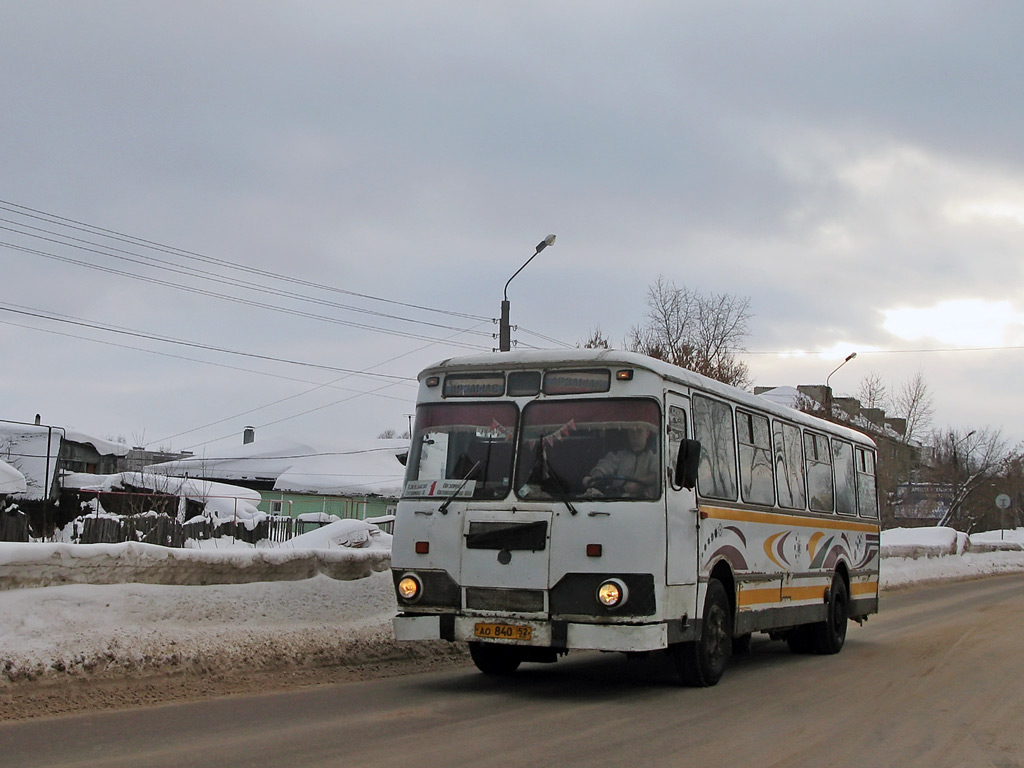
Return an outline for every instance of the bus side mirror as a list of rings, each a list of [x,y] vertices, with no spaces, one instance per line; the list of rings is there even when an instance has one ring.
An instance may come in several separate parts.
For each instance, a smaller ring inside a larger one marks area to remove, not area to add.
[[[696,485],[700,456],[701,446],[699,440],[685,439],[681,441],[674,474],[674,485],[691,491]]]

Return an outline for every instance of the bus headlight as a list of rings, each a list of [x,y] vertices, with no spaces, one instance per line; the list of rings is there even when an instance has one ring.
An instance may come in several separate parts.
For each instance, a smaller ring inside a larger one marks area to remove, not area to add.
[[[420,599],[423,591],[421,582],[417,576],[413,574],[405,574],[397,583],[397,591],[400,598],[404,601],[409,603],[413,603]]]
[[[611,609],[617,608],[625,604],[628,598],[628,590],[624,582],[619,579],[609,579],[602,583],[597,590],[597,599],[600,604],[605,607]]]

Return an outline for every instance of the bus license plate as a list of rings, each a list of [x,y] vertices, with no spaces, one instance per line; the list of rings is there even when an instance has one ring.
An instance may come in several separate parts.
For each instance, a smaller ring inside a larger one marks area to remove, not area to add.
[[[479,638],[496,639],[503,639],[521,641],[530,641],[532,638],[532,627],[528,626],[493,623],[476,623],[474,629],[474,635]]]

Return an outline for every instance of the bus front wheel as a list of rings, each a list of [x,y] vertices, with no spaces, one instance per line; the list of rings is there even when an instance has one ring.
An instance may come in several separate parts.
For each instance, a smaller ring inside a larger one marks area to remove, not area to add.
[[[695,642],[681,643],[673,647],[673,660],[678,674],[683,683],[697,687],[706,687],[716,685],[723,674],[732,650],[732,617],[730,604],[725,588],[718,579],[710,579],[707,587],[700,636]]]
[[[505,676],[513,674],[520,667],[521,659],[515,648],[509,646],[485,643],[474,642],[469,644],[470,655],[474,663],[481,672],[490,675]]]

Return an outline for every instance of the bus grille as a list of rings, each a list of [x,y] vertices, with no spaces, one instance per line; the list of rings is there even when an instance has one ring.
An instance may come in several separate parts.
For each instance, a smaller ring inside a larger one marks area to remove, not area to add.
[[[546,549],[547,532],[547,521],[536,521],[524,523],[512,522],[471,521],[466,536],[466,545],[467,549],[516,550],[542,551]]]
[[[535,613],[544,611],[544,592],[540,590],[508,589],[466,587],[466,609],[511,612],[526,612]]]

